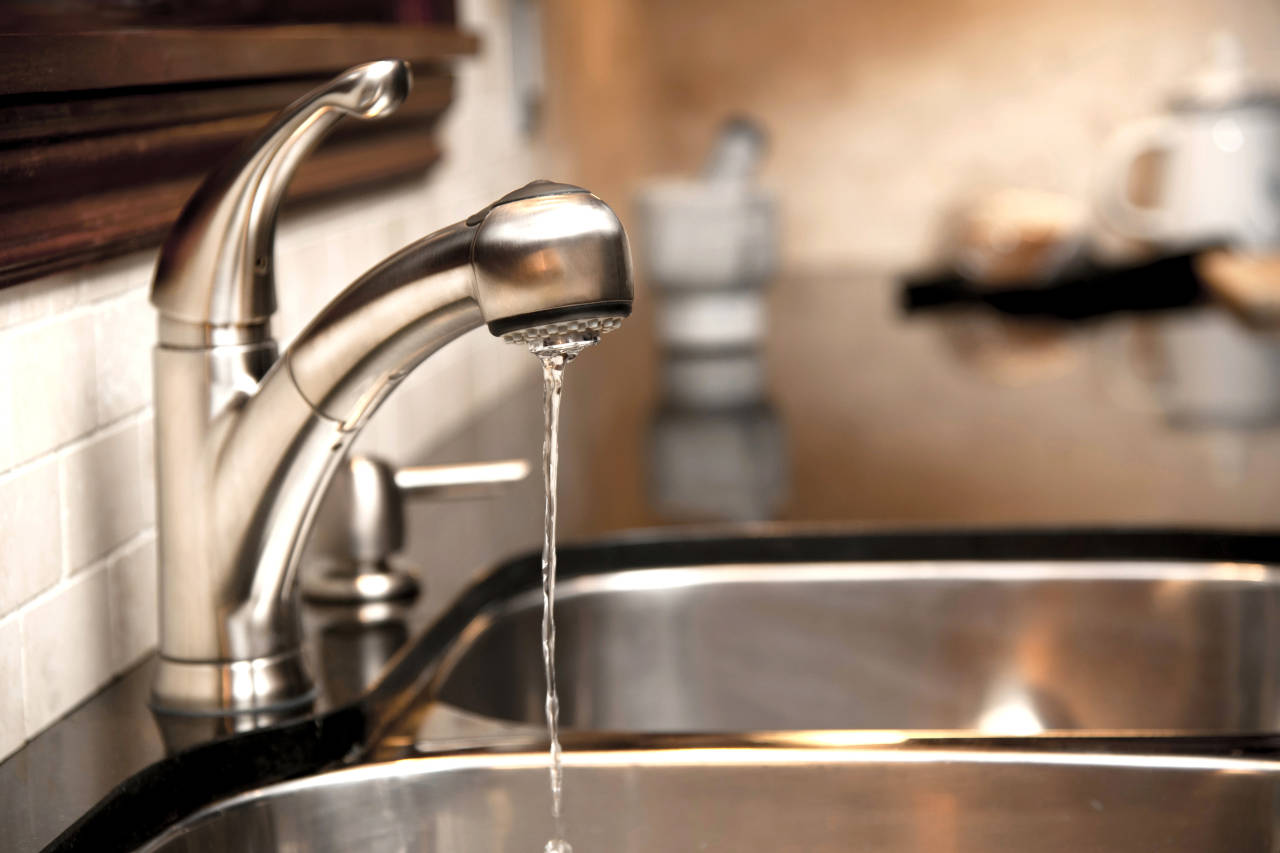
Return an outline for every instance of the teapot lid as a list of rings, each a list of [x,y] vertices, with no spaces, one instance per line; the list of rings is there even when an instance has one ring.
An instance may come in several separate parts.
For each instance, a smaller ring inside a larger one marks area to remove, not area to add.
[[[1280,104],[1280,90],[1266,85],[1249,73],[1240,39],[1230,32],[1220,31],[1210,36],[1207,60],[1173,93],[1169,103],[1171,109],[1178,112],[1223,109],[1258,104]]]

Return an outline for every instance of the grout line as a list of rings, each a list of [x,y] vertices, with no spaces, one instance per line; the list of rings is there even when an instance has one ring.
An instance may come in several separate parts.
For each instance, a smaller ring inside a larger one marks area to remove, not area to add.
[[[112,649],[107,649],[108,670],[104,678],[94,682],[87,691],[76,696],[69,707],[46,722],[39,730],[31,731],[31,712],[30,703],[33,693],[27,689],[30,681],[25,630],[26,607],[20,608],[19,626],[21,646],[20,654],[23,719],[23,740],[18,749],[38,736],[81,706],[86,700],[95,695],[119,676],[127,666],[117,668]],[[88,569],[78,574],[67,583],[58,585],[60,589],[69,589],[82,581],[87,585],[99,571],[103,577],[102,581],[106,587],[107,627],[108,634],[107,641],[111,642],[111,604],[112,594],[108,567],[104,561],[102,565],[95,564],[92,571]],[[42,600],[49,597],[41,595]],[[6,756],[0,756],[1,762]]]
[[[12,619],[17,635],[17,661],[18,667],[17,678],[18,714],[17,719],[18,735],[16,744],[7,752],[0,752],[0,763],[23,747],[31,738],[28,728],[27,695],[27,682],[24,626],[16,611],[12,613],[0,618],[0,628]]]
[[[0,616],[0,620],[23,615],[59,594],[64,590],[99,571],[106,570],[112,562],[116,561],[131,553],[132,549],[139,548],[155,539],[156,533],[154,526],[148,526],[123,543],[115,547],[97,559],[77,569],[71,574],[64,577],[8,613]]]
[[[115,654],[117,641],[115,620],[114,591],[112,581],[112,572],[113,562],[109,554],[103,561],[102,571],[105,575],[106,598],[105,605],[106,633],[107,635],[105,639],[107,644],[106,655],[108,663],[108,682],[116,671],[117,662]],[[90,695],[102,686],[97,685]]]
[[[68,497],[69,491],[64,481],[66,477],[66,467],[59,456],[50,453],[51,461],[55,468],[54,476],[57,493],[58,519],[58,533],[60,553],[59,568],[59,579],[53,586],[54,590],[68,579],[72,573],[70,562],[70,510]]]
[[[106,428],[102,428],[53,453],[57,467],[57,480],[59,511],[59,530],[61,553],[60,579],[64,581],[69,578],[83,573],[96,564],[97,560],[80,567],[71,564],[70,533],[71,524],[69,503],[70,485],[67,479],[67,460],[82,449],[99,440],[107,440],[123,434],[132,429],[141,430],[142,417],[135,413]],[[136,473],[140,487],[145,489],[148,484],[141,482],[141,466]],[[144,514],[140,505],[139,514]],[[139,440],[136,434],[133,440]]]
[[[141,298],[142,302],[148,305],[150,281],[132,285],[126,289],[104,295],[94,299],[83,302],[83,306],[94,311],[103,313],[118,308],[124,303]]]
[[[21,701],[21,739],[11,752],[0,755],[0,763],[65,716],[118,677],[124,671],[150,653],[152,646],[131,660],[116,661],[114,649],[108,649],[109,671],[104,679],[96,684],[85,694],[77,697],[70,710],[50,721],[38,731],[30,731],[31,710],[30,705],[31,700],[29,664],[26,639],[26,616],[30,611],[77,584],[90,582],[99,572],[103,575],[106,588],[108,643],[114,640],[113,601],[110,572],[112,564],[153,542],[156,538],[154,528],[148,528],[66,580],[43,592],[11,612],[0,617],[0,625],[15,619],[19,634],[19,658]]]
[[[134,295],[144,288],[132,287],[128,290],[111,294],[92,301],[84,301],[79,299],[65,309],[8,326],[0,330],[6,334],[18,334],[29,331],[37,331],[64,321],[72,321],[100,313],[105,305],[115,299]]]
[[[95,426],[92,431],[84,433],[56,446],[37,456],[0,471],[0,484],[12,476],[16,477],[50,459],[59,459],[81,449],[103,435],[117,429],[122,429],[130,422],[141,426],[153,413],[153,404],[149,402],[142,407],[124,414],[106,424]]]
[[[159,248],[138,253],[138,260],[145,260],[145,275],[140,276],[141,281],[135,283],[124,290],[95,297],[85,295],[81,303],[91,306],[100,306],[119,298],[134,295],[139,292],[148,292],[153,281],[158,260]],[[82,294],[89,288],[93,286],[94,279],[102,277],[87,274],[79,278],[78,283]],[[124,269],[116,271],[115,275],[120,275],[124,273]],[[136,272],[136,268],[129,268],[130,273]]]
[[[30,724],[31,714],[28,705],[30,696],[28,667],[25,622],[15,610],[14,616],[17,620],[18,626],[19,648],[19,685],[22,692],[20,705],[21,721],[21,739],[15,751],[23,745],[33,737]]]

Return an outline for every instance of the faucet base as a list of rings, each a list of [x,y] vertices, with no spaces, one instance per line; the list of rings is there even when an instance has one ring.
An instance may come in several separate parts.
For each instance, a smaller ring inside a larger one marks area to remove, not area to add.
[[[272,656],[240,661],[187,661],[160,656],[154,679],[151,701],[152,708],[163,713],[202,716],[216,716],[271,713],[302,707],[311,703],[317,693],[301,648]]]

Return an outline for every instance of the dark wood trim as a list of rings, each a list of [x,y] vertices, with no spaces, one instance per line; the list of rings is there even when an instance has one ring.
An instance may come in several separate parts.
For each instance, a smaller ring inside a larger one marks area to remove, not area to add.
[[[7,208],[0,212],[0,287],[90,262],[159,243],[185,203],[203,179],[203,174],[135,188],[123,189],[20,210]],[[318,152],[301,166],[291,186],[288,203],[313,202],[354,187],[367,187],[422,173],[442,155],[434,141],[424,140],[419,130],[411,129],[354,144],[333,146]]]
[[[318,76],[276,82],[252,83],[211,88],[138,90],[118,95],[104,95],[100,92],[84,93],[77,96],[62,94],[43,96],[38,100],[12,98],[0,102],[0,143],[55,139],[109,132],[117,132],[209,120],[248,113],[273,111],[294,100],[327,78]]]
[[[212,167],[235,146],[264,127],[287,100],[264,111],[125,132],[80,137],[34,145],[0,147],[0,205],[31,205],[62,198],[91,194],[125,186],[166,181]],[[440,75],[416,81],[412,95],[394,114],[377,122],[350,122],[339,126],[338,137],[370,138],[409,125],[420,127],[428,138],[435,119],[450,104],[453,81]]]
[[[363,62],[385,58],[403,58],[417,65],[438,63],[477,51],[479,41],[472,35],[441,25],[303,25],[289,26],[188,29],[146,29],[102,32],[0,35],[0,95],[78,91],[296,76],[334,71]]]
[[[454,96],[449,62],[477,49],[477,38],[446,26],[358,24],[168,29],[0,35],[0,287],[158,243],[208,171],[237,146],[260,130],[278,110],[343,68],[386,56],[408,59],[415,67],[414,91],[396,113],[380,121],[340,123],[331,138],[304,163],[293,183],[291,198],[311,200],[421,173],[441,155],[434,138],[436,124]]]

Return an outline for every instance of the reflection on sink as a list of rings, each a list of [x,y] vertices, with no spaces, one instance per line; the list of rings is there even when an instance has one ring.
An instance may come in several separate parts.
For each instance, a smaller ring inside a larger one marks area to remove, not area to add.
[[[1054,853],[1105,850],[1109,853],[1220,853],[1274,849],[1279,763],[1227,759],[869,750],[717,747],[567,752],[567,822],[569,840],[580,850],[643,853],[660,850],[946,851],[967,853],[1015,850]],[[539,849],[551,831],[544,751],[438,756],[369,765],[269,787],[215,805],[191,817],[143,849],[148,853],[303,850],[309,853],[431,851],[504,853]]]
[[[942,561],[739,565],[618,571],[565,579],[557,597],[558,663],[562,724],[571,729],[662,732],[736,732],[793,729],[890,729],[1016,735],[1058,730],[1159,733],[1273,731],[1280,719],[1280,573],[1260,565],[1204,562],[978,562]],[[542,721],[543,677],[537,641],[541,599],[531,590],[488,608],[470,624],[443,664],[432,697],[473,714],[533,724]]]

